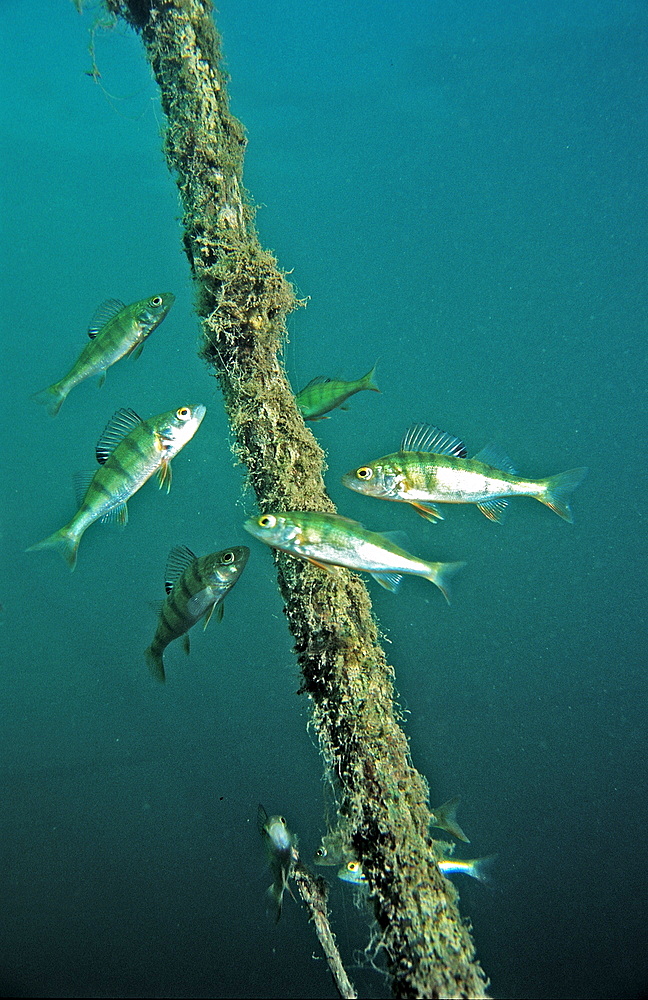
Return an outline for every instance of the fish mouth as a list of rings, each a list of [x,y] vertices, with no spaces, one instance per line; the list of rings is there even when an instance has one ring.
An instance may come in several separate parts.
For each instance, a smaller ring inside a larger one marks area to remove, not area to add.
[[[206,413],[206,406],[200,404],[192,408],[192,413],[194,418],[199,425],[201,423]]]

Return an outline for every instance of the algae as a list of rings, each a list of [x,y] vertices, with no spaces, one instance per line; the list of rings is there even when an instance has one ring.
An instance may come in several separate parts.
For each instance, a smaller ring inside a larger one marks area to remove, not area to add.
[[[140,35],[159,86],[167,122],[163,145],[167,162],[177,181],[183,205],[184,246],[196,284],[197,308],[204,330],[201,352],[221,386],[236,455],[247,467],[260,509],[336,510],[323,485],[324,455],[298,411],[281,362],[286,315],[300,304],[274,257],[261,247],[254,224],[254,210],[243,186],[243,162],[246,140],[242,125],[230,114],[219,39],[208,0],[104,0],[108,10],[131,25]],[[468,928],[459,915],[456,891],[436,867],[437,848],[427,833],[431,817],[426,780],[415,770],[394,704],[393,671],[381,647],[367,589],[358,576],[341,569],[333,575],[280,553],[275,555],[279,584],[302,675],[301,693],[307,694],[327,771],[338,792],[341,829],[362,862],[377,925],[373,936],[386,957],[396,997],[485,997],[486,983]]]

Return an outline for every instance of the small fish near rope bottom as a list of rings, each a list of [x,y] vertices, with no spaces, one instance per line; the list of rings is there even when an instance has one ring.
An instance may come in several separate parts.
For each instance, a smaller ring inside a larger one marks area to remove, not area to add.
[[[143,421],[132,409],[119,409],[106,427],[96,447],[96,459],[101,467],[92,475],[81,477],[77,480],[79,509],[72,519],[62,528],[42,541],[28,548],[28,552],[51,548],[59,552],[72,571],[75,567],[79,543],[84,532],[94,521],[126,523],[128,518],[127,500],[155,473],[159,473],[160,487],[166,483],[168,493],[171,483],[171,461],[194,435],[203,419],[207,409],[202,405],[192,407],[186,406]]]
[[[444,519],[436,503],[474,503],[488,519],[501,522],[507,510],[508,497],[529,496],[538,500],[568,522],[574,522],[568,498],[585,477],[588,468],[576,468],[544,479],[532,480],[520,477],[503,451],[489,444],[471,459],[467,458],[467,448],[461,440],[428,424],[415,424],[406,432],[398,452],[384,456],[348,472],[342,478],[342,483],[356,492],[388,500],[409,503],[425,518],[432,522]]]
[[[352,570],[368,572],[384,589],[396,592],[404,574],[420,576],[434,583],[441,590],[449,604],[449,582],[451,577],[464,566],[464,562],[431,562],[415,557],[391,541],[388,536],[367,530],[359,522],[331,513],[290,511],[264,514],[246,521],[243,528],[266,544],[306,560],[322,569],[330,571],[330,566],[341,566]]]
[[[184,636],[183,645],[186,655],[191,651],[188,632],[203,616],[205,630],[214,612],[217,622],[223,619],[223,600],[239,578],[248,560],[250,550],[245,546],[236,546],[197,558],[192,551],[185,546],[176,546],[171,550],[166,564],[165,577],[166,600],[159,602],[159,620],[153,641],[145,651],[145,658],[153,676],[160,682],[165,682],[165,670],[163,656],[166,647],[174,640]]]

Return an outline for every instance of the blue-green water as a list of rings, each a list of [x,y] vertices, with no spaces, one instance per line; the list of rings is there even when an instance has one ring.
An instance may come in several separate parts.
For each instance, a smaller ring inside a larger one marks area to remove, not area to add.
[[[396,597],[369,583],[396,677],[415,763],[430,781],[432,804],[461,793],[460,821],[473,842],[460,855],[499,853],[494,888],[455,878],[494,997],[637,997],[646,983],[645,625],[646,66],[647,10],[640,2],[537,2],[266,3],[220,0],[218,18],[229,66],[233,109],[249,130],[245,183],[259,205],[258,228],[309,305],[291,316],[286,365],[296,389],[317,374],[357,378],[377,360],[382,395],[363,393],[314,429],[328,453],[330,491],[341,511],[374,529],[406,529],[412,550],[435,559],[466,559],[450,608],[425,580],[407,579]],[[243,533],[242,522],[256,508],[232,459],[218,390],[196,354],[199,333],[181,240],[179,200],[160,153],[163,118],[138,39],[123,27],[96,35],[100,86],[86,74],[92,11],[82,17],[64,0],[4,1],[0,10],[2,94],[3,417],[2,508],[0,962],[3,996],[328,997],[335,994],[304,912],[288,898],[278,926],[266,914],[267,870],[255,822],[257,803],[286,816],[308,859],[324,831],[327,798],[268,551]],[[529,499],[513,502],[505,525],[490,524],[475,508],[452,507],[435,527],[404,506],[364,498],[340,486],[342,472],[396,448],[404,429],[419,419],[463,437],[471,454],[493,439],[531,476],[588,464],[589,476],[573,497],[574,526]],[[195,401],[208,405],[204,425],[175,463],[170,496],[149,483],[131,502],[127,528],[90,527],[72,576],[55,554],[23,551],[67,521],[75,510],[72,474],[92,467],[95,441],[115,408],[130,405],[145,417]],[[156,624],[148,602],[162,597],[165,560],[171,546],[184,543],[199,553],[249,541],[252,551],[246,573],[227,600],[224,621],[192,632],[192,655],[170,646],[165,689],[152,682],[142,658]],[[75,389],[54,421],[28,397],[63,374],[84,343],[86,324],[103,298],[131,301],[170,289],[178,301],[137,360],[119,362],[100,391],[91,381]],[[350,887],[337,884],[330,892],[338,942],[363,997],[388,996],[386,980],[356,963],[369,931]]]

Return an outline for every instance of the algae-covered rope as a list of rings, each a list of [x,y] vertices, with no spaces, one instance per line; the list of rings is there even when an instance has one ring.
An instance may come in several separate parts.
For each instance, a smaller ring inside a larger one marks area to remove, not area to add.
[[[324,456],[297,409],[279,357],[285,338],[285,315],[299,303],[273,256],[261,248],[242,183],[245,137],[240,123],[230,114],[219,43],[209,0],[104,0],[109,11],[130,23],[140,34],[159,86],[166,119],[165,155],[180,189],[183,207],[184,244],[197,288],[197,307],[203,327],[203,355],[213,367],[223,393],[236,454],[247,467],[260,509],[335,511],[323,483]],[[430,815],[426,782],[411,765],[407,741],[395,718],[392,671],[381,648],[367,590],[359,577],[341,569],[333,575],[283,554],[277,554],[278,579],[303,678],[302,689],[311,699],[314,720],[326,766],[338,789],[341,817],[356,854],[361,858],[377,923],[375,935],[384,951],[397,997],[484,997],[486,985],[469,932],[458,914],[455,890],[437,868],[428,829]]]

